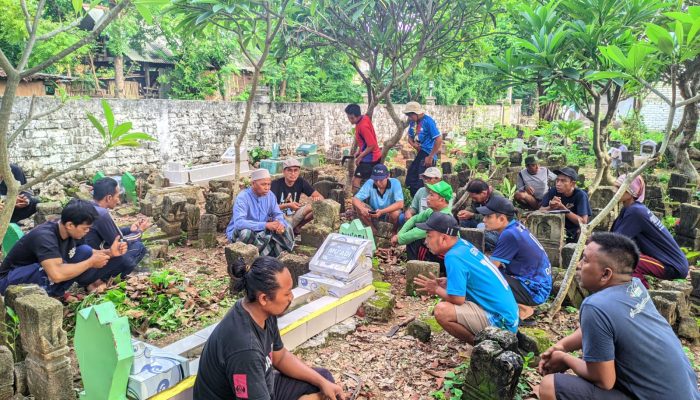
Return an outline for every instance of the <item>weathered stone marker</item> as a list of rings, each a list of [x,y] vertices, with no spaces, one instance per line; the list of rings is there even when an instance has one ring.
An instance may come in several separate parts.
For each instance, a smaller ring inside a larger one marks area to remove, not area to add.
[[[438,277],[440,272],[440,266],[438,263],[425,261],[411,260],[406,263],[406,284],[405,291],[406,295],[412,296],[416,294],[414,280],[417,276],[422,275],[429,278],[431,273],[436,277]]]
[[[74,345],[81,373],[84,391],[80,393],[80,400],[125,400],[129,375],[133,361],[133,352],[128,319],[118,315],[112,302],[107,302],[78,311],[77,318]]]
[[[12,353],[8,347],[0,345],[0,400],[8,400],[12,398],[14,394],[14,390],[13,386],[14,382],[14,361]]]
[[[338,229],[340,222],[340,211],[341,207],[339,203],[331,199],[324,199],[324,200],[311,203],[313,214],[313,223],[316,224],[325,225],[330,227],[334,230]]]
[[[216,236],[218,220],[218,216],[211,214],[203,214],[200,219],[199,224],[198,232],[198,236],[200,243],[201,248],[212,248],[216,247],[218,243]]]
[[[561,260],[561,249],[564,244],[565,231],[564,224],[564,216],[561,214],[552,214],[540,212],[533,212],[528,218],[526,223],[529,230],[538,240],[545,250],[550,261],[551,267],[558,267],[562,265]]]
[[[475,342],[471,357],[469,369],[466,378],[464,394],[466,399],[513,399],[517,388],[518,381],[523,369],[523,358],[517,353],[518,341],[515,334],[495,327],[487,327],[476,335]]]

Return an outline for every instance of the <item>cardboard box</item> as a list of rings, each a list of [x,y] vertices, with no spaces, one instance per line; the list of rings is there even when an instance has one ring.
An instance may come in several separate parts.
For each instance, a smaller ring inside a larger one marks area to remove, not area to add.
[[[314,292],[326,293],[331,296],[338,297],[342,297],[372,284],[373,280],[372,271],[370,270],[355,279],[348,282],[344,282],[336,279],[316,274],[311,272],[299,277],[299,283],[298,287]]]
[[[134,360],[128,384],[127,395],[129,399],[138,400],[145,400],[161,392],[174,386],[182,380],[190,376],[189,363],[187,359],[178,355],[168,353],[152,345],[133,339],[132,344],[134,351]]]

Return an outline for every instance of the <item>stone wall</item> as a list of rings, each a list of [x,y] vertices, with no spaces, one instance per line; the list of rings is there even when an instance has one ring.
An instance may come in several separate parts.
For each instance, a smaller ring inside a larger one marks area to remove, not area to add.
[[[663,100],[654,93],[650,93],[643,101],[641,112],[646,126],[649,131],[665,131],[670,108]],[[683,115],[683,107],[679,107],[676,111],[674,118],[674,122],[673,126],[677,127]],[[665,96],[670,99],[671,97],[671,86],[657,86],[657,89]],[[678,94],[678,101],[683,101],[682,97]]]
[[[158,139],[139,148],[122,148],[113,150],[78,172],[89,176],[99,169],[111,175],[128,171],[160,171],[168,161],[196,164],[215,162],[233,141],[233,132],[241,128],[246,103],[236,102],[160,100],[121,100],[109,99],[117,122],[131,121],[135,131],[147,132]],[[62,168],[95,153],[101,144],[101,138],[85,116],[88,111],[103,121],[100,99],[70,101],[64,108],[49,116],[32,122],[10,148],[10,158],[24,167],[29,175],[45,167]],[[283,152],[293,150],[299,143],[315,143],[325,150],[332,144],[353,141],[349,133],[351,127],[344,112],[345,104],[313,103],[256,103],[245,144],[249,149],[258,146],[270,148],[273,142],[280,143]],[[515,105],[457,106],[428,106],[427,111],[437,122],[440,129],[445,132],[472,127],[490,127],[500,123],[516,124],[520,117],[518,101]],[[375,112],[374,121],[378,136],[383,140],[394,134],[395,127],[385,108],[380,106]],[[17,126],[28,110],[30,98],[20,98],[16,102],[12,125]],[[55,105],[57,100],[50,98],[36,98],[36,108],[39,112]],[[397,105],[398,112],[403,110],[403,105]]]

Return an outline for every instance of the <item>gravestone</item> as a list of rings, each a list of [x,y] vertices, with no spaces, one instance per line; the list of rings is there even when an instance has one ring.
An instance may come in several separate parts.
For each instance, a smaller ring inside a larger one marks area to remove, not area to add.
[[[218,216],[211,214],[203,214],[201,217],[199,222],[198,235],[199,244],[200,248],[212,248],[217,247],[218,244],[216,236],[217,232]]]
[[[239,257],[243,259],[244,263],[249,266],[259,257],[259,251],[255,245],[242,243],[243,242],[233,242],[235,243],[227,244],[224,248],[225,256],[228,268],[231,269],[231,268]]]
[[[396,178],[401,177],[406,175],[406,169],[401,167],[395,167],[390,170],[390,176],[394,178]]]
[[[325,225],[330,227],[334,230],[338,229],[340,222],[340,204],[334,200],[330,199],[324,199],[324,200],[312,202],[311,205],[313,213],[313,223],[316,224]]]
[[[318,191],[324,198],[331,198],[331,191],[334,189],[338,189],[343,187],[343,185],[337,182],[328,180],[320,180],[320,177],[318,182],[314,183],[313,186],[314,190]]]
[[[380,288],[375,284],[376,291],[374,295],[365,302],[361,307],[366,318],[371,321],[380,322],[388,322],[393,317],[396,300],[395,296],[391,292],[391,285],[388,283],[386,287]]]
[[[185,213],[186,215],[182,222],[181,229],[186,232],[187,232],[188,240],[196,240],[198,237],[198,233],[200,217],[201,210],[198,205],[192,204],[187,204],[185,207]]]
[[[453,193],[456,193],[460,186],[459,178],[457,174],[443,174],[443,176],[442,180],[449,184],[452,187]]]
[[[603,208],[607,206],[614,196],[617,191],[617,188],[613,186],[599,186],[597,190],[591,195],[589,200],[592,213],[591,220],[597,216]],[[608,215],[594,230],[597,231],[609,231],[613,223],[619,212],[619,204],[615,204],[612,211]]]
[[[24,234],[20,227],[14,223],[10,223],[7,230],[5,235],[2,241],[2,252],[5,257]]]
[[[307,256],[289,253],[283,253],[278,259],[290,272],[292,279],[294,287],[298,287],[299,277],[309,272],[309,267],[310,257]]]
[[[544,212],[534,212],[528,216],[526,223],[527,228],[538,240],[545,250],[553,268],[561,266],[561,249],[564,244],[565,231],[564,224],[564,215],[560,214],[552,214]]]
[[[523,160],[522,153],[517,151],[513,151],[509,153],[509,158],[510,166],[513,167],[519,167],[523,164],[522,163]]]
[[[485,234],[484,230],[476,228],[460,228],[460,237],[474,245],[477,249],[483,253],[485,250]]]
[[[369,240],[371,244],[372,251],[375,251],[376,249],[373,232],[370,227],[365,227],[359,219],[355,219],[352,221],[347,223],[343,223],[340,228],[339,233],[345,235]]]
[[[552,270],[553,286],[551,293],[552,295],[556,295],[559,291],[565,273],[569,266],[574,254],[576,246],[576,243],[568,243],[562,249],[562,259],[561,268],[557,268]],[[571,284],[565,298],[565,303],[580,309],[582,301],[588,294],[588,292],[580,287],[575,279],[574,279]]]
[[[645,140],[641,142],[640,147],[640,156],[643,156],[648,157],[653,156],[656,152],[656,147],[657,145],[655,141],[651,140]]]
[[[675,241],[682,247],[687,247],[696,250],[700,250],[700,222],[700,206],[689,204],[681,204],[680,209],[680,218],[679,223],[675,228]]]
[[[305,168],[301,170],[301,176],[305,181],[311,185],[312,185],[318,181],[319,172],[318,169],[314,168]]]
[[[14,362],[13,355],[10,349],[4,345],[0,345],[0,400],[11,400],[14,394]]]
[[[49,202],[42,202],[38,203],[36,208],[37,210],[34,215],[34,219],[35,225],[41,224],[47,221],[52,221],[60,219],[60,217],[62,210],[62,206],[60,202],[56,201],[51,201]]]
[[[144,198],[140,203],[140,212],[145,215],[152,217],[156,220],[161,217],[163,203],[165,196],[177,194],[185,197],[188,203],[195,204],[201,201],[204,201],[203,190],[201,186],[196,185],[188,186],[182,186],[163,188],[155,188],[148,190]]]
[[[634,152],[630,151],[622,151],[621,154],[621,160],[622,162],[630,165],[630,166],[634,166]]]
[[[513,399],[518,385],[519,378],[522,372],[524,362],[517,349],[518,340],[515,334],[495,327],[487,327],[476,335],[475,344],[471,355],[469,369],[466,374],[464,388],[464,393],[468,393],[466,398],[491,399]]]
[[[137,188],[136,184],[137,182],[136,178],[129,172],[125,172],[121,178],[121,184],[125,191],[125,196],[127,201],[134,204],[134,205],[138,205],[138,201]]]
[[[331,199],[338,203],[340,207],[340,213],[344,213],[346,210],[346,194],[344,189],[333,189],[332,191],[331,189],[331,194],[330,199]]]
[[[673,172],[675,173],[671,173],[668,184],[669,189],[673,187],[677,188],[685,188],[689,181],[689,177],[686,175],[681,173],[677,173]]]
[[[650,210],[665,213],[664,193],[662,188],[659,186],[649,186],[647,185],[645,189],[645,198],[644,203]]]
[[[451,174],[452,172],[453,167],[451,162],[447,161],[441,163],[441,168],[443,173],[443,177],[446,174]]]
[[[226,193],[218,192],[205,194],[205,209],[206,213],[214,215],[218,217],[217,230],[220,232],[224,232],[232,217],[232,196]]]
[[[439,278],[440,271],[440,267],[439,263],[433,262],[415,260],[411,260],[406,263],[406,283],[405,292],[409,296],[417,295],[414,280],[417,276],[422,275],[429,278],[431,274]]]
[[[564,154],[551,154],[546,158],[547,164],[551,169],[557,169],[565,166],[567,161],[566,159],[566,155]]]
[[[210,192],[219,192],[226,193],[230,195],[233,193],[235,185],[235,181],[231,180],[221,179],[213,179],[208,182]]]
[[[29,388],[32,395],[38,400],[70,399],[74,398],[72,373],[66,333],[63,329],[63,306],[60,301],[41,294],[32,294],[21,297],[16,301],[15,310],[21,322],[20,327],[20,333],[23,349],[27,351],[26,363]]]
[[[301,244],[304,246],[308,246],[317,248],[320,247],[326,238],[333,230],[331,226],[329,226],[318,224],[307,224],[300,228]]]
[[[683,204],[684,203],[689,203],[693,202],[693,198],[695,191],[691,189],[686,188],[674,187],[669,187],[668,192],[671,201],[676,202]]]
[[[80,394],[80,400],[126,400],[126,392],[129,375],[133,361],[133,353],[128,318],[118,316],[113,302],[106,302],[101,304],[83,309],[78,312],[75,333],[74,346],[80,369],[84,390]]]
[[[158,221],[157,226],[163,233],[165,238],[173,242],[179,240],[182,232],[182,223],[186,216],[185,206],[188,204],[185,196],[178,194],[171,194],[164,196],[161,216]]]
[[[406,330],[407,335],[412,336],[422,342],[425,343],[429,342],[431,337],[431,330],[430,325],[423,321],[419,320],[415,320],[407,325]]]

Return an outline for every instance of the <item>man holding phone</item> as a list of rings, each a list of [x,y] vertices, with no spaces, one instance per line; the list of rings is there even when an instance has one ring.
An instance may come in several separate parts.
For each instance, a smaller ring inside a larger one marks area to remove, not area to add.
[[[400,215],[404,205],[403,190],[399,181],[394,178],[389,178],[389,172],[386,166],[382,164],[378,164],[373,168],[371,177],[364,184],[353,198],[352,203],[356,214],[365,226],[370,226],[376,234],[375,222],[382,220],[391,223],[394,227],[394,233],[397,229]]]
[[[13,213],[10,220],[11,223],[16,223],[21,220],[29,218],[36,212],[36,208],[39,201],[33,197],[31,191],[22,191],[17,197]],[[21,186],[27,183],[26,177],[22,169],[17,164],[10,164],[11,171],[15,179]],[[0,197],[3,199],[0,202],[0,212],[4,209],[7,193],[7,186],[1,175],[0,178]]]

